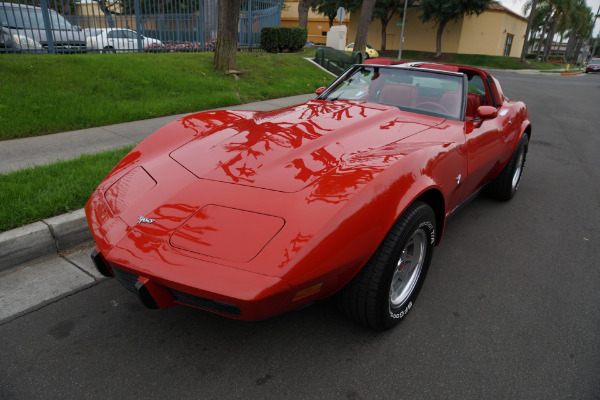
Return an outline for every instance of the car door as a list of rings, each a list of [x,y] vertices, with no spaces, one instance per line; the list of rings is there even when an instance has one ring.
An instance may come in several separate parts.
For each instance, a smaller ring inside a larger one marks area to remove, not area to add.
[[[113,47],[118,51],[125,51],[129,49],[129,45],[128,41],[127,32],[126,30],[118,29],[112,31],[113,35]]]
[[[109,47],[114,49],[118,49],[120,48],[119,35],[120,30],[116,29],[115,29],[108,31],[106,34],[107,41],[107,45],[102,47]]]
[[[138,49],[137,32],[129,30],[126,30],[122,31],[124,36],[125,36],[124,40],[126,41],[126,50],[129,51],[137,51]]]
[[[515,129],[518,129],[513,122],[514,118],[514,111],[508,102],[496,106],[499,115],[492,118],[481,119],[477,114],[477,108],[481,105],[489,105],[486,101],[486,96],[469,93],[468,96],[465,126],[466,146],[468,154],[468,177],[465,190],[469,194],[480,188],[484,184],[497,176],[501,171],[511,154]],[[480,100],[475,100],[478,95]]]

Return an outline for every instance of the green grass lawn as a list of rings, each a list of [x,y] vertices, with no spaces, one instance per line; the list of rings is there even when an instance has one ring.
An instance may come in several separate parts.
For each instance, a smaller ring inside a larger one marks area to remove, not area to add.
[[[238,78],[212,69],[213,53],[165,53],[89,54],[61,56],[8,54],[0,56],[0,79],[2,86],[0,93],[0,140],[60,132],[239,104],[253,101],[307,93],[330,83],[334,78],[301,58],[314,55],[314,49],[305,53],[279,55],[260,52],[237,54],[237,69],[244,72]]]
[[[39,220],[82,208],[97,186],[117,163],[131,150],[132,145],[121,149],[90,155],[84,155],[74,160],[62,161],[53,164],[26,169],[6,174],[0,174],[0,232],[28,224]]]

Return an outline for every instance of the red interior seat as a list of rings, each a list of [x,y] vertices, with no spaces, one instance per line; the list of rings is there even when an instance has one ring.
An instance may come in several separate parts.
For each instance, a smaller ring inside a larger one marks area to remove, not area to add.
[[[481,95],[476,94],[472,93],[468,93],[467,98],[467,104],[466,115],[467,119],[472,119],[477,118],[477,108],[483,104]]]
[[[404,84],[388,84],[382,88],[378,98],[380,102],[394,105],[403,106],[408,106],[410,107],[414,105],[418,94],[417,89],[415,86]]]
[[[440,99],[440,105],[446,109],[451,116],[459,117],[458,114],[460,106],[460,101],[461,97],[458,92],[446,91],[448,92],[444,92]]]

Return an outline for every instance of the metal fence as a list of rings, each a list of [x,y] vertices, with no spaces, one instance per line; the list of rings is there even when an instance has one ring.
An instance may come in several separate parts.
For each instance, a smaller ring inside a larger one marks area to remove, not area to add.
[[[0,52],[51,53],[110,52],[169,52],[214,51],[217,38],[218,0],[70,0],[16,0],[12,2],[0,2]],[[281,7],[284,0],[242,0],[238,30],[238,48],[251,50],[259,47],[261,27],[281,25]]]

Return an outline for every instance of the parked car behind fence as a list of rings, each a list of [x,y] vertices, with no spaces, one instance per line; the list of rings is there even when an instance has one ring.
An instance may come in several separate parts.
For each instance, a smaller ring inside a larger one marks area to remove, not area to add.
[[[51,9],[44,8],[22,4],[8,3],[0,3],[0,25],[1,29],[0,44],[0,52],[55,53],[77,53],[87,51],[85,34],[79,26],[73,25],[57,12]]]
[[[89,49],[112,53],[119,52],[126,52],[137,51],[141,49],[145,50],[151,48],[161,48],[162,42],[157,39],[146,37],[133,30],[117,28],[109,28],[107,29],[90,29],[86,30],[87,40],[87,45]]]

